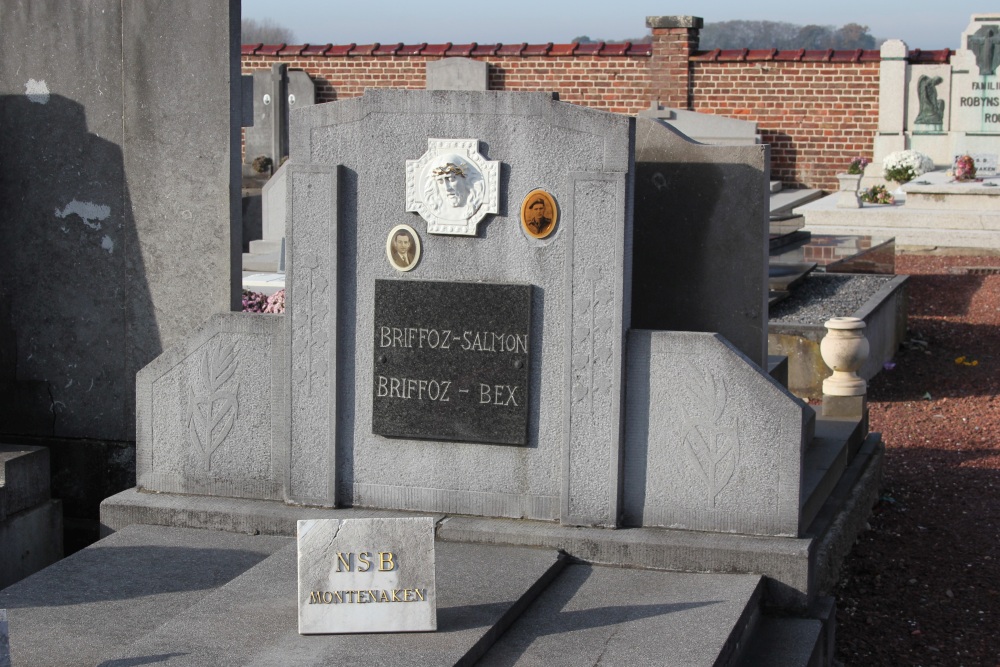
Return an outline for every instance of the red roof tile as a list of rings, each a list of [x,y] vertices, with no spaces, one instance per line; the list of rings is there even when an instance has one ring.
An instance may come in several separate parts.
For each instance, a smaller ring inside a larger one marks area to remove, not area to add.
[[[827,62],[831,59],[833,52],[832,48],[825,50],[806,50],[802,59],[805,62]]]
[[[427,47],[427,42],[414,45],[403,45],[395,54],[401,56],[406,55],[408,56],[421,54],[423,50]]]
[[[467,44],[452,44],[451,48],[444,54],[449,57],[465,57],[469,56],[476,46],[475,42]]]
[[[301,55],[304,56],[323,56],[328,50],[332,48],[332,44],[326,44],[324,45],[310,45],[302,50]]]
[[[497,52],[497,55],[506,56],[520,56],[527,46],[526,42],[520,44],[511,44],[507,45],[501,44]]]
[[[648,42],[642,43],[634,43],[628,51],[627,55],[644,56],[648,56],[652,55],[652,44]]]
[[[746,61],[767,61],[772,60],[777,51],[776,49],[752,49],[747,52]]]
[[[423,55],[444,56],[451,47],[451,42],[443,44],[430,44],[426,46],[422,54]]]
[[[396,44],[377,45],[377,48],[373,50],[372,55],[383,56],[387,56],[396,55],[398,51],[403,47],[402,43],[394,43]]]
[[[500,49],[502,45],[498,43],[494,44],[476,45],[471,54],[474,56],[481,56],[494,55]]]
[[[258,55],[265,55],[276,56],[286,46],[283,42],[282,44],[269,44],[261,45],[258,50]]]
[[[775,61],[787,61],[791,62],[796,61],[801,61],[805,54],[805,49],[800,49],[798,50],[782,50],[777,52],[775,56]]]
[[[522,53],[525,56],[537,56],[546,55],[552,46],[552,42],[545,44],[526,45]]]
[[[911,63],[948,63],[954,52],[949,49],[935,50],[926,50],[914,49],[909,52],[908,58]]]
[[[356,46],[355,42],[345,45],[335,45],[331,47],[327,53],[328,56],[347,56],[353,51]]]
[[[254,44],[245,44],[241,45],[241,55],[254,55],[257,49],[264,45],[260,43]]]
[[[576,55],[598,55],[604,46],[604,42],[598,42],[594,43],[579,44],[576,51]]]
[[[301,54],[304,49],[308,47],[308,43],[303,45],[286,45],[284,49],[281,49],[278,54],[280,56],[297,56]]]
[[[572,56],[578,45],[577,43],[571,43],[569,44],[554,44],[549,53],[550,56]]]
[[[600,55],[607,56],[624,56],[631,44],[630,42],[623,42],[625,43],[607,44],[602,50]]]

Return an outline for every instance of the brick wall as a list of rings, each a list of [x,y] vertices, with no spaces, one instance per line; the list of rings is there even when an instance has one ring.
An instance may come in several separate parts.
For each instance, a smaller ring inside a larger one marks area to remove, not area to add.
[[[492,90],[557,91],[562,101],[622,113],[635,113],[649,105],[650,44],[588,45],[469,45],[465,48],[437,45],[373,47],[329,47],[325,54],[311,53],[307,47],[273,48],[244,46],[243,73],[247,74],[260,69],[269,69],[272,63],[286,63],[290,69],[300,69],[308,73],[317,85],[317,102],[326,102],[360,96],[366,88],[384,87],[418,89],[424,88],[426,62],[483,50],[489,55],[471,55],[473,59],[486,62],[489,68],[489,85]]]
[[[648,17],[653,43],[631,44],[401,45],[285,46],[243,45],[243,74],[282,62],[307,72],[316,83],[319,103],[359,96],[368,87],[424,88],[426,62],[444,57],[468,57],[488,63],[491,90],[556,91],[563,101],[631,115],[659,101],[662,105],[756,121],[764,142],[772,145],[772,178],[789,187],[809,187],[836,190],[836,177],[856,155],[871,156],[878,117],[879,57],[878,51],[697,51],[701,19],[693,16]],[[926,52],[911,51],[911,61],[948,62],[950,51]]]
[[[757,122],[763,141],[771,145],[772,178],[785,184],[837,190],[836,173],[845,171],[852,158],[861,154],[871,158],[873,139],[878,127],[879,52],[800,52],[770,52],[756,59],[744,52],[739,55],[715,52],[693,56],[692,110]]]

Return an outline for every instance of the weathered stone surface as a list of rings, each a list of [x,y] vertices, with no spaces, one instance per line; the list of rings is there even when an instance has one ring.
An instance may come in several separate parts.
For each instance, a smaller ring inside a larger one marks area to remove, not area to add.
[[[8,445],[0,444],[0,522],[9,515],[40,504],[50,499],[50,485],[49,452],[47,448],[22,445]]]
[[[136,3],[97,0],[85,3],[3,2],[0,18],[5,37],[0,54],[0,115],[5,129],[0,146],[7,158],[0,170],[0,208],[4,213],[0,242],[15,251],[0,269],[2,311],[9,307],[17,358],[0,376],[0,397],[17,407],[1,427],[5,432],[125,441],[134,438],[134,380],[137,370],[213,312],[229,310],[238,303],[239,193],[237,180],[240,144],[239,91],[239,1]]]
[[[298,626],[300,634],[332,634],[431,631],[437,629],[437,597],[435,577],[434,521],[431,517],[416,518],[330,519],[298,521]]]
[[[137,381],[137,487],[152,491],[273,499],[284,499],[288,466],[287,431],[283,401],[287,386],[283,363],[285,357],[284,316],[240,313],[217,314],[179,344],[165,352],[140,372]]]
[[[242,535],[217,531],[141,526],[133,526],[52,565],[38,576],[31,577],[0,591],[0,608],[8,608],[13,665],[39,667],[72,667],[101,664],[116,648],[128,646],[175,616],[180,615],[205,596],[284,546],[294,549],[293,540],[279,537]],[[291,584],[288,599],[293,600],[295,584]],[[287,620],[294,624],[294,613]]]
[[[9,634],[7,616],[7,611],[4,609],[0,609],[0,667],[11,667],[10,651],[9,646]]]
[[[562,666],[571,667],[587,664],[631,665],[663,664],[688,666],[737,664],[735,660],[756,623],[764,583],[759,575],[714,575],[628,570],[572,564],[496,644],[478,664],[487,666],[514,665]]]
[[[63,527],[62,504],[59,500],[46,500],[39,504],[11,515],[0,521],[0,589],[10,585],[49,566],[63,557]]]
[[[363,97],[301,110],[293,123],[288,181],[290,290],[292,317],[292,492],[307,503],[333,504],[333,442],[337,443],[336,489],[339,502],[380,507],[536,518],[586,524],[615,525],[618,515],[622,342],[629,320],[628,252],[631,234],[630,181],[630,118],[556,102],[549,93],[368,90]],[[532,327],[528,447],[512,448],[382,437],[371,433],[374,287],[377,279],[466,281],[533,284],[532,313],[541,326]],[[500,161],[500,213],[484,218],[475,237],[426,235],[423,219],[404,211],[404,166],[426,152],[428,137],[477,139],[487,160]],[[543,241],[528,237],[519,224],[517,203],[535,187],[552,192],[562,212],[558,229]],[[385,257],[385,235],[399,223],[412,224],[422,237],[423,253],[418,267],[401,278]],[[408,470],[406,477],[386,479],[385,469]],[[331,177],[335,165],[341,165],[338,182]]]
[[[457,90],[480,91],[488,90],[488,63],[464,58],[451,57],[427,62],[426,67],[426,90]]]
[[[626,524],[748,534],[798,536],[800,529],[800,485],[804,444],[812,440],[813,411],[770,377],[757,371],[737,350],[716,334],[632,331],[629,340],[628,421],[626,427],[624,503]]]
[[[718,332],[761,368],[766,364],[769,148],[765,145],[733,146],[706,146],[693,143],[658,121],[640,117],[636,122],[636,162],[634,272],[632,318],[633,328],[682,331]]]

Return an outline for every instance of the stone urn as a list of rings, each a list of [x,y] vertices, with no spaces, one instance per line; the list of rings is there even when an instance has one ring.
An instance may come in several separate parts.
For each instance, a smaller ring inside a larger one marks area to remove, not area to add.
[[[839,173],[837,176],[839,183],[839,191],[837,203],[837,208],[860,208],[862,204],[858,194],[862,174]]]
[[[833,374],[823,381],[823,393],[832,396],[863,396],[867,389],[866,381],[856,373],[869,357],[869,344],[864,334],[865,322],[857,317],[835,317],[824,323],[828,333],[821,342],[820,350],[824,363],[833,370]]]

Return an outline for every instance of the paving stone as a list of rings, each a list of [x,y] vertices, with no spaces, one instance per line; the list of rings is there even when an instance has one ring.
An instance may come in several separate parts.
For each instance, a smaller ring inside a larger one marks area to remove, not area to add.
[[[37,667],[74,667],[99,664],[116,647],[125,646],[191,606],[211,591],[293,541],[287,538],[148,526],[132,526],[55,564],[45,570],[0,591],[0,607],[8,610],[13,665]]]
[[[484,657],[480,665],[491,667],[516,665],[553,667],[592,664],[629,665],[668,664],[672,666],[731,664],[759,612],[762,578],[754,575],[711,575],[629,570],[576,564],[570,566]]]

